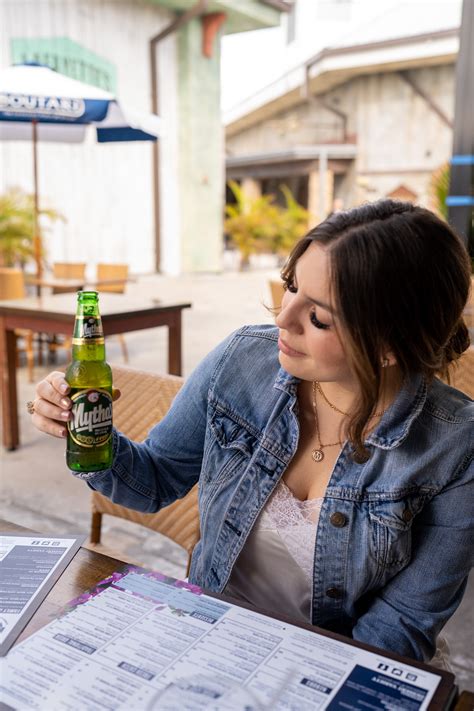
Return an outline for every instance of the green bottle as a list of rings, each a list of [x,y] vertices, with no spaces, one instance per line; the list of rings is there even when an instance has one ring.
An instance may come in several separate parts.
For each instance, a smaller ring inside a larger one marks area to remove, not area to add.
[[[72,410],[73,418],[68,423],[66,458],[68,468],[74,471],[83,472],[99,471],[109,468],[112,462],[112,371],[105,359],[105,344],[98,302],[98,293],[94,291],[79,291],[78,296],[77,309],[72,344],[72,361],[67,369],[65,377],[71,388],[69,395],[73,402]]]

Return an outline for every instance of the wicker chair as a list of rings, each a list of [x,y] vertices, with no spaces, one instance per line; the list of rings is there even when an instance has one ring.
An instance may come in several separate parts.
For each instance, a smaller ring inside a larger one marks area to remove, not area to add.
[[[474,399],[474,348],[472,345],[468,350],[463,353],[460,359],[451,365],[449,369],[449,384],[468,395],[470,398]]]
[[[169,375],[157,375],[126,367],[113,366],[114,384],[123,393],[114,405],[114,425],[132,440],[141,441],[145,438],[150,428],[165,415],[183,382],[182,378]],[[109,499],[97,492],[92,493],[91,502],[92,516],[90,538],[90,544],[99,544],[101,540],[101,530],[102,514],[108,514],[132,521],[165,535],[186,550],[188,554],[188,574],[192,551],[200,536],[196,485],[185,497],[175,502],[157,513],[145,514],[111,502]]]
[[[98,289],[102,292],[119,293],[124,294],[129,275],[129,268],[128,264],[122,263],[113,264],[105,263],[97,263],[97,275]]]
[[[129,269],[128,264],[119,264],[97,263],[97,289],[102,293],[115,293],[124,294],[129,276]],[[121,346],[123,358],[125,363],[129,361],[127,345],[123,334],[116,334]]]
[[[64,279],[85,280],[86,263],[62,262],[53,262],[53,277],[60,279]],[[77,286],[57,286],[52,289],[53,294],[73,292],[77,291]]]
[[[119,430],[135,441],[142,441],[151,427],[165,415],[173,399],[183,383],[183,378],[169,375],[155,375],[127,367],[114,366],[114,384],[122,391],[122,395],[114,406],[114,423]],[[169,537],[188,552],[188,571],[192,552],[200,536],[196,485],[184,498],[177,501],[157,513],[151,514],[144,514],[114,503],[99,493],[93,491],[91,499],[92,516],[90,538],[91,545],[100,544],[102,515],[107,514],[135,522]],[[474,398],[474,348],[470,348],[450,370],[450,384]]]
[[[272,302],[272,307],[277,310],[280,309],[284,293],[284,289],[282,280],[269,280],[269,284]]]
[[[22,299],[26,297],[24,274],[20,269],[5,267],[0,267],[0,300],[13,300]],[[24,351],[26,357],[28,372],[28,378],[30,383],[34,382],[34,335],[33,331],[25,329],[15,329],[17,356]]]

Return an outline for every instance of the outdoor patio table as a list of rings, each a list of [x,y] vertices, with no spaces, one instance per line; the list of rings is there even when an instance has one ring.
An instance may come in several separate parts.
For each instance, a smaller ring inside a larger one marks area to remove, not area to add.
[[[66,603],[78,597],[114,572],[123,572],[127,564],[122,561],[85,548],[81,548],[58,580],[17,639],[15,644],[28,637],[63,613]],[[404,662],[416,667],[434,672],[440,676],[441,680],[433,698],[429,705],[429,711],[464,711],[465,694],[460,696],[456,703],[456,688],[452,674],[409,659],[384,651],[383,655],[397,662]],[[342,641],[350,647],[356,647],[379,653],[377,648],[355,642],[350,639],[311,625],[295,622],[289,618],[274,616],[279,619],[301,628],[317,633],[331,639]],[[38,531],[32,531],[7,521],[0,519],[0,533],[33,533],[41,535]],[[228,601],[250,610],[254,609],[251,605],[247,605],[218,594],[210,593],[204,590],[206,594],[221,600]],[[465,692],[469,696],[471,692]]]
[[[45,287],[48,288],[59,288],[65,291],[75,292],[84,288],[85,280],[65,278],[47,277],[43,277],[39,278],[31,275],[26,275],[25,279],[26,285],[39,287],[41,289]]]
[[[18,300],[0,301],[0,375],[2,383],[3,439],[4,447],[12,451],[20,444],[17,401],[15,329],[29,329],[40,333],[72,335],[76,309],[75,296],[71,294],[59,294],[43,297],[34,297]],[[174,303],[169,304],[148,299],[131,299],[127,296],[118,294],[102,294],[100,301],[101,315],[105,336],[161,326],[168,327],[168,373],[176,375],[182,375],[181,332],[181,314],[183,309],[192,307],[190,303]]]
[[[40,278],[33,275],[25,275],[26,285],[39,287],[40,290],[45,289],[60,289],[64,292],[68,291],[73,292],[87,288],[99,291],[104,287],[121,285],[136,281],[134,277],[129,276],[126,278],[115,278],[95,280],[71,278],[62,278],[51,276],[44,276]]]

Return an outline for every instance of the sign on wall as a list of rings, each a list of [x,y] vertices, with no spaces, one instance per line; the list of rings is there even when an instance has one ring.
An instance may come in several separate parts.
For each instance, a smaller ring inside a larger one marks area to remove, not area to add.
[[[116,90],[116,68],[112,63],[66,37],[56,37],[52,38],[11,38],[11,53],[12,63],[36,62],[50,67],[67,76],[95,86],[115,94]]]

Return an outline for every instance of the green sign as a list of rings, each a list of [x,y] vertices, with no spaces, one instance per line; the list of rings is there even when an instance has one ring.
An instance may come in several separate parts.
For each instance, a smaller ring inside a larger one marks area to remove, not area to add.
[[[11,51],[12,63],[36,62],[50,67],[67,76],[103,89],[116,94],[116,68],[112,63],[66,37],[56,37],[54,38],[17,38],[11,39]]]

